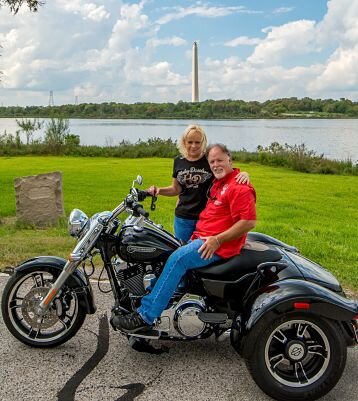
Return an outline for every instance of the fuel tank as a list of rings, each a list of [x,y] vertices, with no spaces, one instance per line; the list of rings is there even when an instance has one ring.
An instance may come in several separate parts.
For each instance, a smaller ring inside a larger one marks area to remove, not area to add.
[[[131,225],[122,227],[119,233],[116,244],[117,252],[121,259],[127,262],[135,262],[148,263],[165,262],[171,253],[179,247],[180,243],[173,235],[161,228],[154,225],[151,227],[149,226],[139,227]]]

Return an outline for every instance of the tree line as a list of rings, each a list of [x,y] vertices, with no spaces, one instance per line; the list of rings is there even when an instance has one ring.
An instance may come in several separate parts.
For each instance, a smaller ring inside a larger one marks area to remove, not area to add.
[[[130,104],[113,102],[70,104],[55,106],[28,106],[24,107],[14,106],[0,107],[0,117],[15,118],[20,117],[43,118],[50,118],[54,116],[60,116],[64,118],[95,118],[150,119],[223,119],[259,118],[358,118],[358,103],[344,98],[338,100],[332,99],[312,99],[307,97],[301,98],[292,97],[280,99],[268,100],[264,102],[236,100],[208,100],[196,103],[180,101],[176,103],[163,103],[141,102]]]

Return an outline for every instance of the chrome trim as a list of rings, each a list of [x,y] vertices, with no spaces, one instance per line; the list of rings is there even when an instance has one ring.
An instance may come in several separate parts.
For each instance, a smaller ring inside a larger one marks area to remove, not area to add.
[[[70,275],[74,272],[76,268],[83,259],[85,259],[97,240],[99,236],[102,232],[104,226],[98,222],[97,218],[95,218],[90,220],[90,227],[88,231],[84,236],[77,244],[75,248],[71,254],[63,269],[63,270],[49,290],[48,294],[51,294],[51,300],[45,297],[39,305],[36,312],[40,315],[44,315],[49,308],[51,304],[53,299],[55,298]]]
[[[264,359],[267,371],[279,384],[293,388],[300,388],[307,387],[318,381],[325,373],[331,360],[331,346],[326,334],[318,325],[308,320],[299,319],[295,320],[288,320],[274,328],[267,339],[264,351]],[[315,364],[320,365],[315,368]]]
[[[182,314],[191,307],[191,310],[206,311],[206,305],[204,300],[202,297],[192,294],[185,294],[180,300],[179,302],[174,304],[169,308],[163,311],[160,317],[160,322],[155,327],[155,329],[166,333],[169,337],[176,338],[186,339],[187,338],[194,338],[200,335],[205,329],[206,325],[197,318],[192,319],[194,316],[186,316]],[[200,334],[192,336],[183,334],[182,329],[184,328],[180,326],[180,318],[183,317],[190,320],[194,323],[193,328],[197,322],[200,322],[200,325],[204,325],[203,331],[201,330]]]
[[[110,217],[109,222],[113,221],[119,214],[123,213],[124,209],[125,211],[125,206],[124,202],[121,202],[112,212],[112,216]]]
[[[76,208],[71,211],[68,221],[68,232],[72,237],[79,238],[84,235],[86,231],[86,227],[89,223],[89,219],[87,215],[82,211]]]
[[[91,224],[89,229],[85,236],[80,240],[71,254],[70,258],[74,262],[79,262],[84,259],[95,243],[102,231],[105,225],[99,223],[97,218],[96,220],[91,220]]]
[[[151,332],[145,333],[139,334],[141,333],[130,333],[129,335],[132,337],[147,339],[159,340],[161,335],[162,334],[158,331],[154,330]]]
[[[354,335],[354,339],[357,345],[358,343],[358,320],[354,320],[353,319],[352,324]]]

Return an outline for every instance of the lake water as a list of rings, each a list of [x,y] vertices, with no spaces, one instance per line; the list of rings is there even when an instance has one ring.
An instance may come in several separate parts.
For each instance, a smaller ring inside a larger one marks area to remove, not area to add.
[[[327,158],[344,160],[350,159],[354,162],[358,162],[358,119],[300,119],[274,120],[270,119],[250,120],[154,120],[92,119],[70,119],[70,129],[72,133],[80,136],[81,145],[116,145],[124,139],[134,143],[140,139],[146,140],[153,137],[178,139],[188,124],[195,123],[201,125],[206,131],[210,143],[219,142],[225,143],[230,149],[235,150],[245,149],[249,151],[255,151],[258,145],[269,146],[273,141],[281,144],[298,145],[304,143],[308,149],[315,151],[319,155],[323,153]],[[0,123],[0,134],[6,133],[14,133],[18,128],[15,119],[1,118]],[[44,129],[35,133],[35,138],[43,137]]]

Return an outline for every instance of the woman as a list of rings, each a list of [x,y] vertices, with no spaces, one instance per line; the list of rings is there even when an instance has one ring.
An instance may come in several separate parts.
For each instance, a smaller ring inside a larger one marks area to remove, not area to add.
[[[161,187],[151,186],[148,190],[152,195],[175,196],[179,195],[178,201],[175,209],[174,228],[175,236],[184,242],[189,240],[193,232],[200,213],[205,207],[207,200],[207,192],[213,180],[213,176],[207,160],[205,156],[205,152],[207,145],[207,138],[203,129],[197,125],[190,125],[186,129],[179,141],[178,148],[181,155],[175,158],[172,177],[173,177],[172,184],[166,187]],[[245,172],[241,172],[235,179],[240,183],[249,183],[249,175]]]

